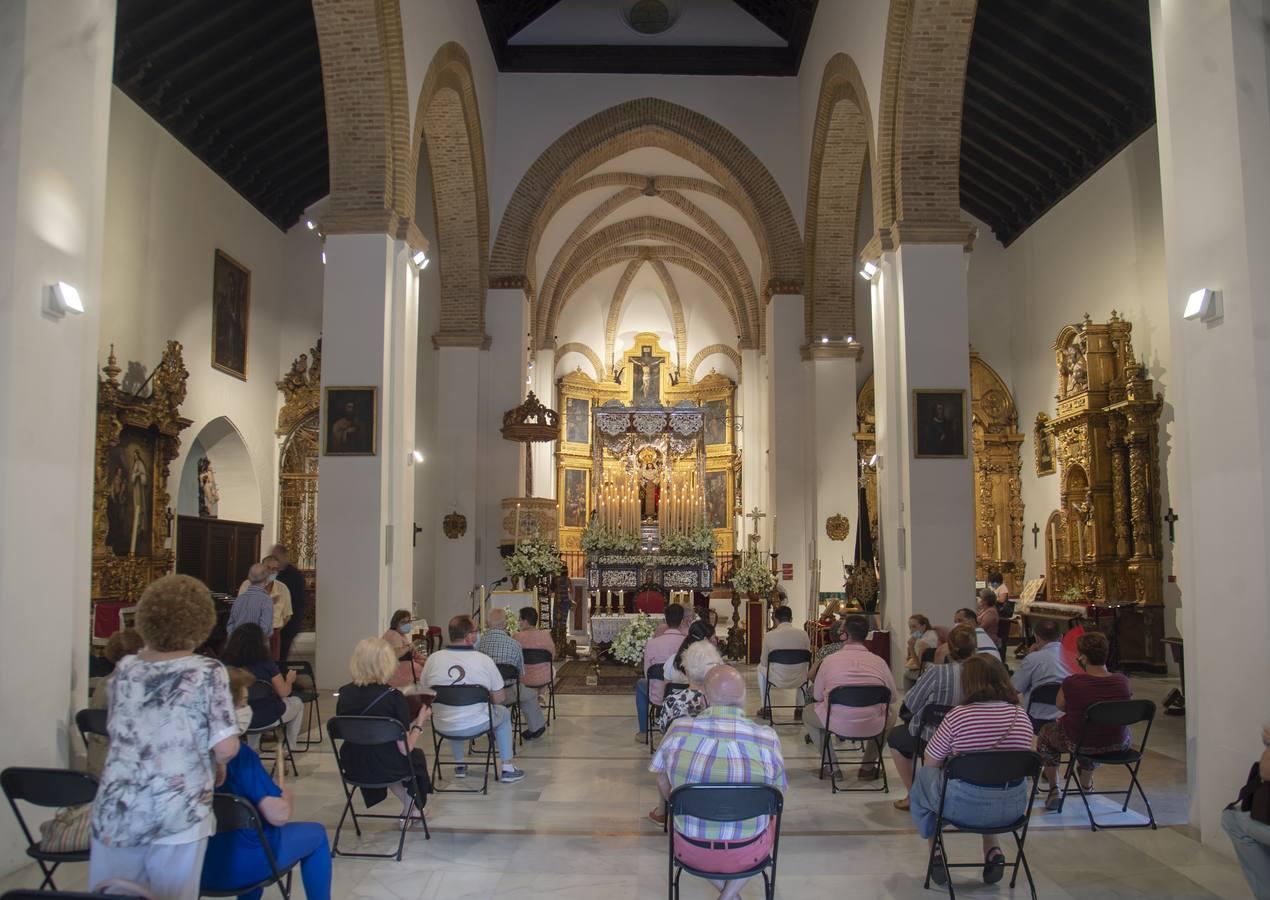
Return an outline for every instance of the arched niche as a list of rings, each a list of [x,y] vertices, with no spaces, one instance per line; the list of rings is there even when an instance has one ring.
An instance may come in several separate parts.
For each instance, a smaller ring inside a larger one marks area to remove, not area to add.
[[[234,521],[256,523],[262,522],[262,505],[259,485],[247,446],[238,429],[229,418],[221,416],[208,422],[198,433],[192,442],[182,470],[178,493],[177,514],[185,516],[199,516],[199,461],[206,458],[210,463],[219,499],[214,508],[215,517]]]

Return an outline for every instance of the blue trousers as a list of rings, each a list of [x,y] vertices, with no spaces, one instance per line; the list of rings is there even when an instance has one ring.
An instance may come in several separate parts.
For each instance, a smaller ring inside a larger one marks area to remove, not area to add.
[[[306,897],[310,900],[331,900],[332,860],[325,828],[315,822],[298,822],[281,826],[275,856],[280,871],[298,860]],[[203,886],[208,889],[229,889],[235,886],[254,883],[270,876],[267,860],[262,852],[249,855],[241,854],[235,855],[228,869],[217,872],[210,878],[204,875]],[[239,895],[239,900],[261,900],[263,888]]]
[[[647,731],[648,725],[647,701],[648,693],[648,683],[646,678],[641,678],[636,682],[635,689],[635,697],[637,709],[638,730],[642,733]]]

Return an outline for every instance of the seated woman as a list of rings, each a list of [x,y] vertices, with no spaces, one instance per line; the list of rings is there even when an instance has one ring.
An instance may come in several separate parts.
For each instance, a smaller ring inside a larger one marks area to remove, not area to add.
[[[142,648],[144,642],[137,630],[129,628],[115,632],[108,640],[103,652],[105,659],[114,667],[124,658],[135,654]],[[106,758],[109,742],[107,736],[90,734],[86,738],[87,748],[87,770],[91,775],[100,776]],[[113,668],[111,673],[100,680],[96,686],[89,700],[88,709],[108,710],[109,686],[114,676]]]
[[[414,627],[412,613],[407,610],[397,610],[391,618],[389,628],[382,637],[391,647],[396,655],[397,661],[396,671],[388,683],[408,694],[417,693],[419,679],[426,661],[426,654],[417,652],[411,638]]]
[[[406,728],[406,741],[373,746],[345,744],[340,749],[342,766],[353,780],[371,782],[382,782],[399,779],[389,790],[402,802],[402,815],[410,811],[416,776],[425,795],[431,792],[427,761],[422,750],[414,748],[431,714],[430,706],[423,706],[412,720],[404,695],[387,683],[397,668],[397,658],[391,646],[382,638],[365,638],[357,644],[350,660],[352,682],[340,687],[336,713],[340,716],[368,716],[394,718]],[[363,789],[362,794],[367,806],[374,806],[387,796],[383,789]],[[416,798],[417,806],[411,817],[422,817],[427,796]]]
[[[1223,811],[1222,826],[1231,840],[1246,880],[1255,897],[1270,897],[1270,826],[1258,818],[1254,818],[1252,808],[1244,809],[1245,796],[1251,808],[1253,799],[1241,790],[1240,799],[1232,803]],[[1262,726],[1263,751],[1257,766],[1259,776],[1263,782],[1270,782],[1270,724]]]
[[[910,634],[907,644],[907,654],[905,679],[905,686],[911,686],[916,682],[922,671],[922,656],[928,650],[934,651],[940,643],[938,634],[925,615],[916,613],[908,619]]]
[[[1056,777],[1058,763],[1062,754],[1071,752],[1077,741],[1083,739],[1082,751],[1098,754],[1124,749],[1131,744],[1130,729],[1113,726],[1091,726],[1086,729],[1083,724],[1084,712],[1091,704],[1099,702],[1129,700],[1133,695],[1129,680],[1125,675],[1108,671],[1106,667],[1109,644],[1106,636],[1098,632],[1087,632],[1077,639],[1077,662],[1083,671],[1063,679],[1055,704],[1065,714],[1042,727],[1038,736],[1037,749],[1045,761],[1044,773],[1050,787],[1045,803],[1047,809],[1057,810],[1061,803]],[[1077,768],[1077,775],[1084,790],[1091,790],[1093,768]]]
[[[683,717],[694,718],[708,707],[703,688],[705,677],[712,668],[724,664],[720,653],[709,639],[709,626],[699,621],[693,625],[675,657],[666,663],[666,672],[673,672],[677,676],[672,681],[685,682],[689,685],[689,690],[676,692],[664,700],[662,707],[661,729],[664,733],[675,719]],[[665,823],[665,813],[660,805],[648,814],[650,819],[659,825]],[[672,680],[668,673],[667,682]]]
[[[279,869],[283,870],[299,861],[306,899],[327,900],[331,897],[331,856],[325,828],[317,822],[290,822],[293,806],[291,790],[285,786],[285,766],[278,767],[278,784],[272,780],[254,751],[245,745],[226,767],[216,788],[216,792],[235,794],[249,801],[257,808],[265,836]],[[210,891],[227,890],[259,882],[271,876],[269,865],[255,831],[246,829],[217,834],[210,838],[202,869],[202,889]],[[245,669],[229,668],[228,673],[240,730],[245,732],[253,715],[247,699],[248,691],[257,678]],[[240,900],[260,900],[263,888],[238,895]]]
[[[222,653],[222,661],[227,665],[241,668],[254,675],[259,685],[249,690],[250,707],[253,714],[249,728],[260,729],[280,721],[285,727],[288,741],[293,748],[298,740],[304,704],[298,697],[291,696],[296,673],[292,669],[283,676],[276,662],[272,659],[268,643],[260,626],[254,623],[245,623],[238,626],[231,634]],[[260,735],[252,735],[248,742],[254,747],[258,746]]]
[[[976,619],[978,627],[983,629],[995,645],[1000,648],[998,633],[1000,622],[1000,616],[997,606],[997,595],[991,588],[984,588],[977,594],[977,604]]]
[[[975,654],[961,663],[962,704],[950,711],[932,737],[925,750],[926,766],[918,770],[910,790],[910,813],[920,835],[932,843],[940,807],[943,763],[953,755],[986,751],[1031,750],[1034,735],[1029,717],[1019,705],[1019,698],[1002,663],[984,654]],[[1026,778],[1003,789],[953,781],[947,784],[943,810],[944,817],[961,825],[987,827],[1009,823],[1020,817],[1027,807],[1030,790]],[[1007,862],[996,835],[983,835],[984,883],[992,884],[1000,882]],[[941,886],[947,883],[948,874],[942,858],[937,854],[932,862],[931,879]]]

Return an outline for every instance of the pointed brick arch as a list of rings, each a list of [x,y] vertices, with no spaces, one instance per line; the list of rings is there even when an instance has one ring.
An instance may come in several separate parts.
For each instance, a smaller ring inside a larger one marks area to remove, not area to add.
[[[596,382],[605,381],[607,371],[601,360],[588,345],[578,342],[570,342],[555,348],[553,359],[553,369],[567,353],[575,352],[586,357],[592,365],[595,373]]]
[[[615,368],[615,344],[621,313],[635,275],[646,262],[658,277],[665,292],[670,312],[670,323],[676,346],[676,366],[683,366],[687,353],[687,331],[681,298],[668,268],[662,260],[642,257],[630,262],[620,278],[612,296],[606,317],[605,340],[605,358],[610,369]]]
[[[416,165],[426,144],[438,245],[434,254],[440,271],[440,326],[433,343],[448,346],[483,346],[486,341],[484,317],[485,292],[488,281],[488,253],[489,237],[488,192],[480,117],[469,57],[458,43],[448,42],[438,49],[426,73],[418,100],[412,151]]]
[[[567,192],[574,183],[605,161],[637,147],[655,146],[673,152],[696,164],[752,210],[752,218],[759,224],[758,243],[770,260],[771,278],[799,283],[802,276],[802,241],[785,198],[769,172],[747,147],[728,130],[699,113],[662,99],[643,98],[619,104],[592,116],[565,133],[536,160],[523,177],[505,211],[491,257],[490,271],[493,284],[504,286],[528,286],[529,249],[544,224],[538,215],[553,205],[553,196]]]
[[[734,363],[738,376],[741,376],[742,366],[741,356],[735,349],[724,344],[712,344],[703,348],[694,355],[686,370],[686,377],[693,382],[697,381],[696,373],[701,364],[712,355],[719,354],[725,356]]]
[[[836,339],[855,334],[856,249],[866,161],[874,159],[872,120],[861,76],[851,57],[840,53],[830,58],[823,73],[812,140],[806,209],[804,290],[806,310],[806,339],[824,335]],[[880,187],[876,164],[872,166],[871,184],[874,210],[878,209]]]

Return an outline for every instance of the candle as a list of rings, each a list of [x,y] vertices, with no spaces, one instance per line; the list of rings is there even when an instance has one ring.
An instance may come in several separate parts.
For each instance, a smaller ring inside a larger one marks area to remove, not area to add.
[[[515,532],[514,539],[514,548],[518,549],[520,528],[521,508],[519,501],[516,505]]]
[[[996,530],[996,558],[998,561],[1003,559],[1002,552],[1002,529],[1000,524],[998,524]]]
[[[1059,558],[1057,535],[1057,529],[1051,526],[1050,529],[1051,553],[1051,563],[1057,563]]]
[[[486,612],[486,595],[484,585],[481,585],[479,592],[479,624],[481,632],[485,632]]]
[[[770,552],[777,553],[777,518],[774,514],[772,518],[771,541]]]

